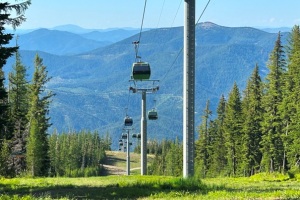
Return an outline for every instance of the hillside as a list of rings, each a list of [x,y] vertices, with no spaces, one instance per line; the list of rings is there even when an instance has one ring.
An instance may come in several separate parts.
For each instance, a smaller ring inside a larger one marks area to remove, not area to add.
[[[85,29],[78,26],[72,25],[63,25],[65,26],[60,26],[49,29],[43,28],[27,30],[22,29],[14,31],[12,30],[6,30],[6,32],[14,34],[18,36],[18,40],[17,42],[21,50],[41,51],[56,55],[72,55],[90,51],[99,48],[109,45],[122,40],[131,36],[139,32],[139,30],[135,29],[122,29],[118,28],[114,29]],[[14,38],[10,43],[10,46],[14,46],[16,42]]]
[[[98,41],[107,41],[110,43],[112,43],[117,42],[136,34],[140,31],[138,30],[133,30],[115,29],[117,30],[100,31],[96,30],[88,33],[81,34],[82,37],[93,40]]]
[[[20,51],[21,50],[44,51],[52,54],[61,55],[66,55],[77,54],[86,51],[90,51],[94,49],[108,45],[111,42],[105,41],[97,41],[85,38],[79,35],[72,33],[64,31],[53,30],[43,29],[39,29],[19,36],[18,43],[20,47]]]
[[[102,134],[109,132],[113,139],[113,148],[117,150],[117,143],[122,131],[125,114],[125,108],[128,107],[128,114],[133,117],[135,132],[139,132],[140,126],[141,98],[140,94],[133,94],[128,91],[132,63],[134,62],[134,48],[131,43],[139,38],[137,34],[124,40],[89,52],[71,56],[59,56],[43,52],[39,54],[44,60],[44,64],[48,67],[49,75],[53,77],[47,88],[56,92],[50,111],[52,126],[50,132],[54,129],[61,131],[90,129],[88,130],[98,130]],[[233,28],[220,26],[212,23],[202,23],[197,26],[196,33],[196,127],[200,122],[201,115],[207,100],[211,100],[211,110],[215,111],[219,98],[223,93],[226,97],[235,81],[242,90],[256,63],[260,66],[262,76],[267,73],[266,64],[269,54],[273,47],[277,34],[271,33],[248,27]],[[181,50],[183,45],[183,26],[173,28],[162,28],[143,32],[139,52],[143,59],[151,64],[152,73],[151,78],[160,80],[160,90],[155,94],[148,94],[147,99],[147,108],[151,109],[154,105],[153,100],[156,99],[156,105],[160,118],[156,121],[148,121],[148,138],[161,140],[163,138],[173,139],[177,137],[182,139],[182,66],[183,58]],[[26,66],[33,66],[33,58],[37,51],[21,51],[22,60]],[[9,71],[14,59],[10,59],[5,70]],[[283,33],[284,41],[288,33]]]

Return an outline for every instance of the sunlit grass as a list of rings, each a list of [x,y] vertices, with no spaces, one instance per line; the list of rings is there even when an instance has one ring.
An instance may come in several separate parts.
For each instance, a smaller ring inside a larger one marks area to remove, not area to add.
[[[194,178],[188,179],[166,176],[141,176],[137,175],[129,176],[110,176],[100,177],[78,178],[26,178],[0,179],[0,199],[93,199],[184,199],[300,199],[300,182],[295,179],[288,179],[288,176],[267,174],[260,174],[249,178],[215,178],[199,180]]]

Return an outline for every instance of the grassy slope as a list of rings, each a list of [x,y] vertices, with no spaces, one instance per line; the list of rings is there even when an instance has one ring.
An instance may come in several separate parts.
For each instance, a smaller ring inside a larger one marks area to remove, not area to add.
[[[183,179],[174,177],[133,175],[129,176],[121,175],[114,175],[98,177],[82,178],[18,178],[10,179],[0,178],[0,199],[95,199],[149,199],[153,198],[164,199],[300,199],[300,176],[290,180],[287,176],[276,174],[260,174],[249,178],[217,178],[200,180],[192,179]],[[126,164],[126,154],[121,152],[107,152],[108,158],[108,163],[120,168],[125,168]],[[132,168],[139,168],[139,155],[131,154]]]
[[[127,156],[126,152],[114,151],[106,151],[107,158],[105,162],[105,165],[107,170],[106,174],[110,175],[119,174],[126,174],[126,156]],[[141,154],[132,153],[130,153],[130,164],[131,174],[140,174],[140,166],[141,168],[140,159]],[[148,155],[147,158],[148,164],[151,163],[154,157],[153,155]],[[113,168],[110,168],[110,169],[106,166],[113,166]],[[112,169],[114,168],[115,170]]]

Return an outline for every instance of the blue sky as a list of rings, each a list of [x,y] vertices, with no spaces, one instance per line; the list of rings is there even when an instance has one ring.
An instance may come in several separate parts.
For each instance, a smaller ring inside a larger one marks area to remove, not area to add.
[[[21,25],[20,29],[39,28],[51,28],[58,25],[73,24],[86,28],[94,28],[101,29],[121,27],[129,27],[140,28],[142,15],[144,4],[144,0],[32,0],[32,4],[25,14],[27,21]],[[244,26],[259,27],[291,27],[296,24],[300,24],[300,0],[211,0],[209,6],[199,22],[210,21],[220,25],[232,27]],[[144,27],[150,28],[182,26],[183,20],[184,0],[148,0],[145,16]],[[208,0],[196,0],[196,19],[198,19]]]

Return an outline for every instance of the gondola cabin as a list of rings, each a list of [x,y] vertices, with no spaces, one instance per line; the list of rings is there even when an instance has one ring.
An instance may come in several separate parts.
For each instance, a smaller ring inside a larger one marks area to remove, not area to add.
[[[158,115],[156,110],[154,109],[153,109],[149,111],[148,114],[148,119],[151,120],[157,120],[158,119]]]
[[[132,126],[133,125],[133,121],[131,117],[127,116],[126,116],[124,120],[124,125],[127,126]]]
[[[141,138],[141,134],[139,133],[137,134],[133,134],[132,136],[133,138],[137,138],[140,139]]]
[[[151,72],[150,66],[149,63],[145,62],[135,62],[134,64],[133,62],[132,69],[132,79],[135,80],[148,80],[150,78]]]

